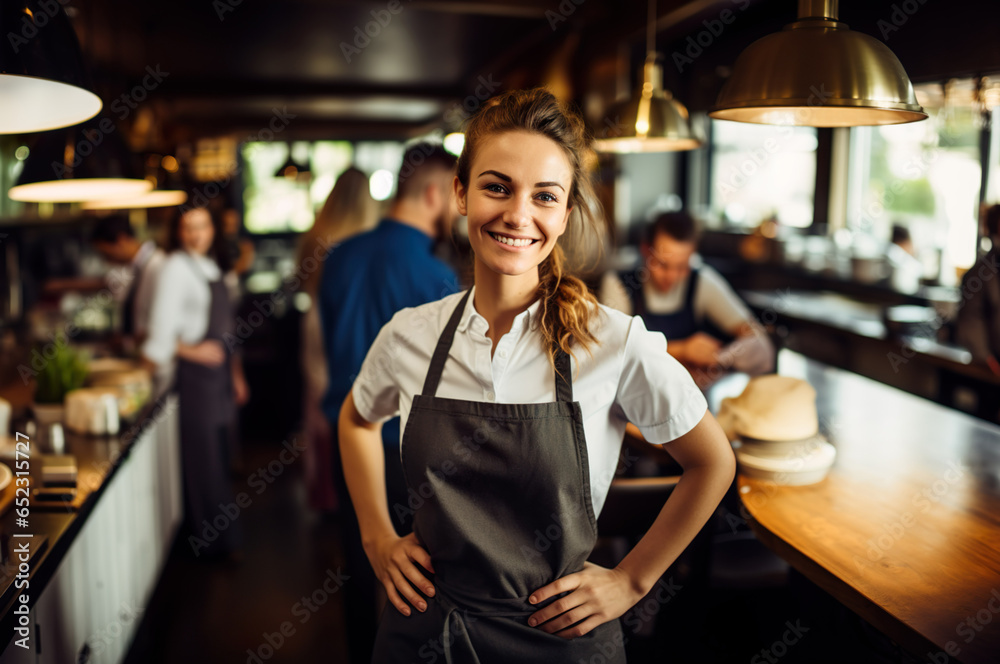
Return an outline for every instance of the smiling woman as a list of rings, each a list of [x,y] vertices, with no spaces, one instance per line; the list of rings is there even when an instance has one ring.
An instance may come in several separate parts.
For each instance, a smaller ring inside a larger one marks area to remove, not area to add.
[[[618,618],[648,592],[709,517],[733,479],[733,452],[689,374],[667,354],[663,336],[646,331],[641,321],[598,305],[580,280],[564,272],[561,242],[571,224],[593,224],[597,217],[584,161],[589,150],[581,120],[543,90],[512,91],[491,100],[470,120],[454,186],[459,211],[468,217],[470,243],[475,253],[474,288],[397,314],[379,333],[341,410],[339,428],[343,463],[367,555],[390,600],[380,624],[373,663],[404,662],[443,647],[447,661],[567,662],[600,660],[614,664],[626,661]],[[615,569],[586,563],[596,540],[596,520],[614,476],[627,420],[636,423],[648,441],[666,443],[686,473],[647,535]],[[397,413],[401,416],[403,467],[412,496],[414,533],[397,537],[389,514],[406,506],[385,504],[379,424]]]

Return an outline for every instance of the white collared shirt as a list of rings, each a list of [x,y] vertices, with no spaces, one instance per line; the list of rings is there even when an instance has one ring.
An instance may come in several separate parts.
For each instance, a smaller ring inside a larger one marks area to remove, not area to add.
[[[706,413],[707,403],[688,372],[667,353],[664,335],[646,330],[642,320],[601,305],[601,314],[591,328],[600,344],[591,348],[593,359],[581,348],[575,350],[577,357],[572,359],[573,398],[581,404],[590,466],[592,498],[595,513],[599,513],[616,472],[626,423],[634,422],[649,442],[666,443],[690,431]],[[487,321],[474,309],[474,288],[459,323],[437,393],[438,397],[496,403],[542,403],[555,401],[555,377],[537,326],[538,300],[514,319],[511,330],[500,339],[492,359]],[[456,293],[436,302],[401,310],[383,327],[367,355],[351,392],[360,415],[370,422],[381,422],[399,414],[404,432],[414,395],[421,391],[436,343],[463,293]]]
[[[165,260],[156,283],[151,309],[148,336],[142,347],[142,354],[158,365],[168,365],[173,361],[178,341],[192,346],[203,340],[208,328],[211,302],[211,291],[209,283],[220,278],[220,271],[213,259],[179,250],[171,253]]]
[[[149,331],[152,304],[159,276],[167,259],[167,254],[151,240],[147,240],[140,248],[132,262],[133,272],[139,274],[139,281],[135,288],[134,303],[134,334],[139,337],[144,337]]]

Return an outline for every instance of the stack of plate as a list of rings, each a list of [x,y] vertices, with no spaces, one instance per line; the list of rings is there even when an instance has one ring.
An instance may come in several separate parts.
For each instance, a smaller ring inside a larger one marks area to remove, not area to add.
[[[741,471],[745,476],[787,486],[800,486],[812,484],[822,481],[826,476],[836,457],[836,450],[822,435],[818,434],[803,439],[780,441],[768,441],[742,436],[734,444],[735,453]]]

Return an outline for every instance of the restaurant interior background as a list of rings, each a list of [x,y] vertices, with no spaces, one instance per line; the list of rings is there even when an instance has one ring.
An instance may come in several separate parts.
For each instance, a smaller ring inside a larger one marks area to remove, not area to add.
[[[597,138],[616,135],[622,125],[613,105],[637,87],[647,52],[647,2],[640,0],[393,0],[389,2],[223,0],[61,1],[81,46],[83,71],[105,106],[96,120],[111,118],[98,132],[72,134],[78,152],[127,148],[127,163],[114,164],[164,190],[182,190],[220,213],[234,209],[239,240],[249,259],[239,317],[255,322],[242,344],[252,399],[240,414],[244,445],[236,481],[241,483],[295,435],[301,415],[298,323],[309,297],[289,291],[270,314],[254,318],[298,269],[294,249],[341,171],[351,164],[369,173],[373,198],[388,201],[406,142],[430,136],[460,150],[461,124],[488,97],[505,90],[542,85],[579,107]],[[737,57],[749,44],[795,20],[796,3],[789,0],[658,0],[654,24],[665,88],[686,106],[704,146],[692,151],[633,154],[601,153],[595,170],[610,232],[602,263],[586,275],[593,282],[602,271],[636,262],[638,232],[654,212],[688,208],[706,225],[700,254],[730,280],[764,322],[778,346],[995,423],[1000,380],[951,341],[948,323],[961,301],[960,278],[987,245],[979,225],[981,204],[1000,203],[1000,4],[974,0],[843,1],[839,20],[884,42],[904,65],[929,120],[896,126],[837,128],[771,126],[713,120],[707,116]],[[295,603],[338,558],[336,524],[306,512],[297,460],[253,507],[250,540],[261,544],[239,570],[207,568],[173,551],[140,610],[120,619],[128,639],[97,632],[128,661],[253,661]],[[76,345],[101,345],[116,323],[115,304],[69,292],[54,298],[45,285],[53,280],[102,275],[107,269],[87,240],[98,213],[78,203],[19,202],[6,195],[32,161],[48,159],[46,140],[70,130],[0,135],[0,384],[16,384],[33,345],[73,321]],[[719,580],[711,602],[657,606],[656,629],[638,636],[655,662],[673,651],[680,661],[701,661],[678,624],[722,642],[704,661],[747,661],[778,637],[789,597],[809,597],[812,624],[824,623],[785,661],[911,661],[909,654],[772,556],[755,549],[745,555],[758,566],[754,579]],[[344,656],[336,639],[343,610],[336,594],[274,652],[273,661],[339,661]],[[891,226],[900,222],[910,229],[922,268],[918,279],[902,279],[885,259]],[[162,241],[173,207],[150,207],[127,212],[140,234]],[[460,225],[445,252],[465,255]],[[781,616],[774,625],[755,625],[754,615]]]

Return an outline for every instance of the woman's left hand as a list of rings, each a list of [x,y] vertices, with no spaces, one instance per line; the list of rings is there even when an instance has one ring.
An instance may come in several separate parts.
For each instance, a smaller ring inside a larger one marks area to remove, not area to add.
[[[529,603],[536,604],[563,593],[570,593],[529,616],[529,625],[538,627],[545,632],[569,639],[584,635],[603,623],[616,619],[640,600],[643,595],[635,588],[629,576],[619,568],[609,569],[587,562],[580,572],[567,575],[535,591],[529,598]]]
[[[249,387],[242,371],[238,372],[234,372],[232,385],[233,387],[233,395],[236,406],[243,406],[249,401],[250,393]]]

